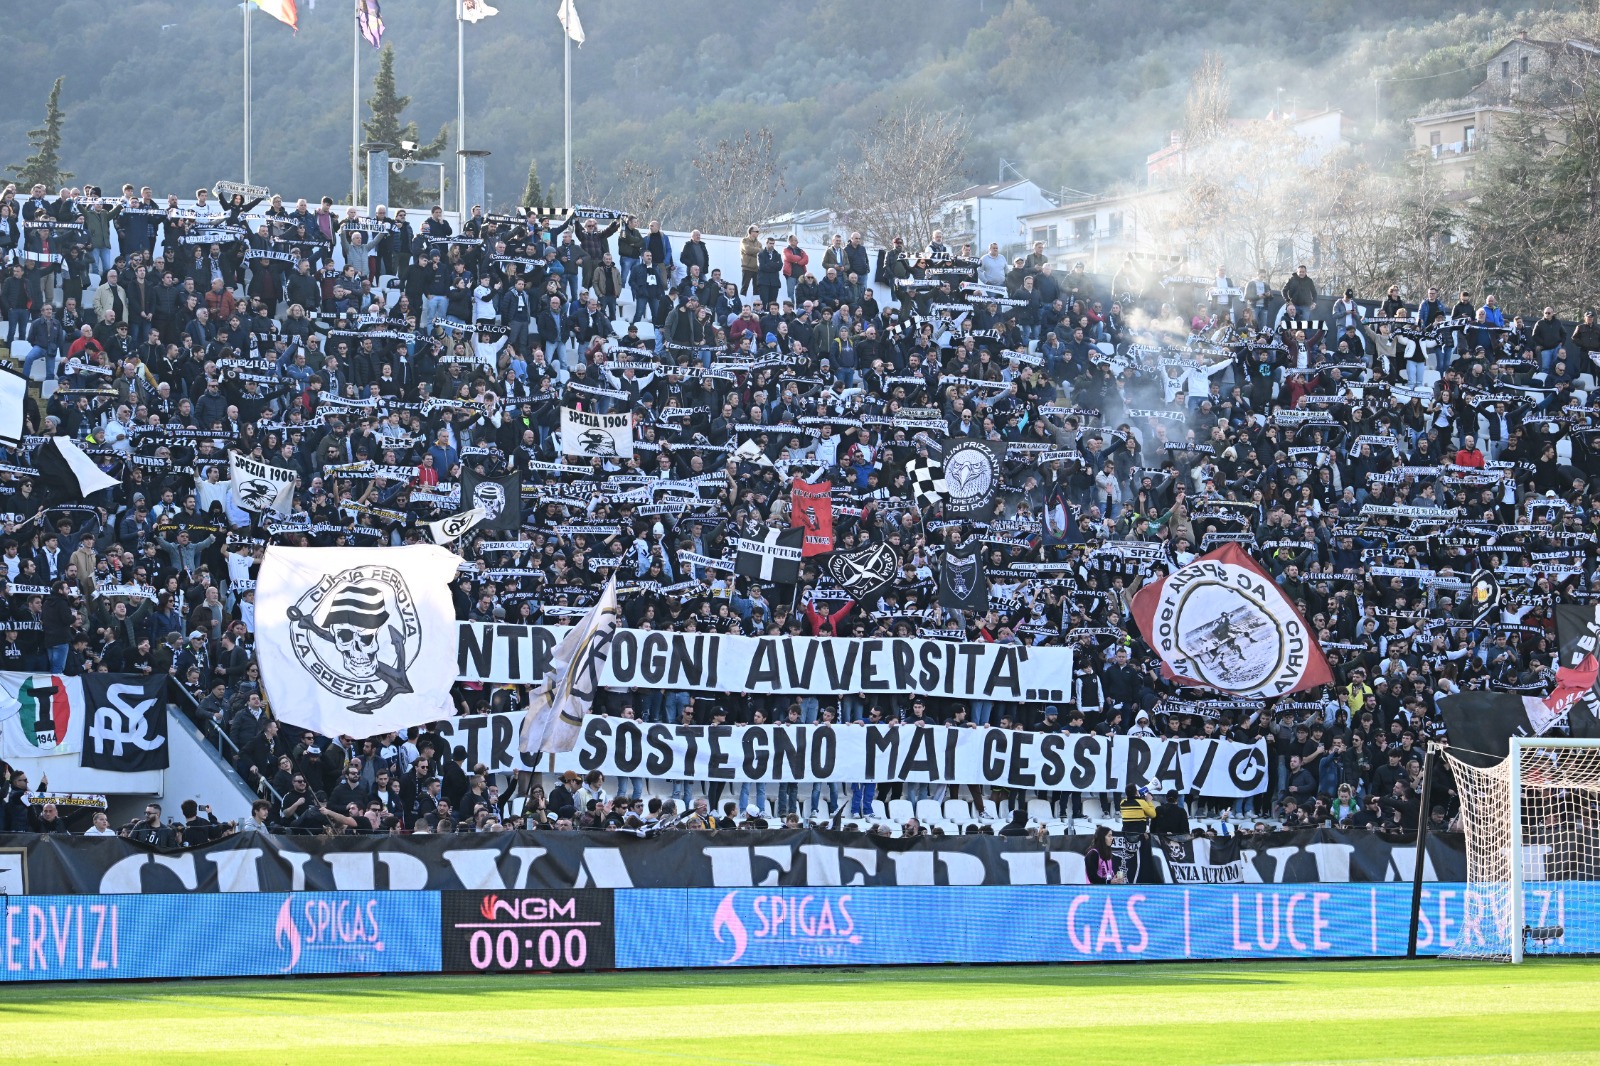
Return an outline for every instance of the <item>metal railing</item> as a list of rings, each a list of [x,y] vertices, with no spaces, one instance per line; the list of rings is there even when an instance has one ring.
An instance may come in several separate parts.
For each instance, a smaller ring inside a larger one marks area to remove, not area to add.
[[[244,790],[268,798],[281,805],[282,795],[272,786],[268,773],[260,773],[260,788],[252,789],[235,767],[241,750],[226,732],[225,724],[212,721],[201,708],[193,696],[174,678],[168,678],[168,706],[177,706],[198,729],[202,738],[215,750],[225,772],[236,779]]]

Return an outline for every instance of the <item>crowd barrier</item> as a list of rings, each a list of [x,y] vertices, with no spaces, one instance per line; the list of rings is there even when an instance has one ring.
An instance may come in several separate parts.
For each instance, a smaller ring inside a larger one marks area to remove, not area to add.
[[[14,981],[344,974],[543,972],[690,967],[1283,959],[1402,956],[1407,950],[1411,886],[1390,882],[1365,884],[885,887],[390,891],[5,897],[0,979]],[[1419,950],[1426,955],[1480,936],[1478,903],[1459,883],[1431,883],[1423,889]],[[1562,925],[1590,902],[1567,896],[1592,886],[1571,885],[1530,896],[1530,920]],[[1596,950],[1591,929],[1569,929],[1566,950]]]

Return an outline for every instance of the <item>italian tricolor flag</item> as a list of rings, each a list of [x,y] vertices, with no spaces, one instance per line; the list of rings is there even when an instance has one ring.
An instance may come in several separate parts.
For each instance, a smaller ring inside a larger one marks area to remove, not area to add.
[[[266,13],[297,30],[297,13],[296,0],[251,0]]]

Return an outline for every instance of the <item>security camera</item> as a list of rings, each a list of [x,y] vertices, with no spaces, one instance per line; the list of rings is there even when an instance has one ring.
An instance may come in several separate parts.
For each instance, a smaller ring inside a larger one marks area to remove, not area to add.
[[[414,153],[419,147],[418,142],[402,140],[400,143],[401,150],[407,153]]]

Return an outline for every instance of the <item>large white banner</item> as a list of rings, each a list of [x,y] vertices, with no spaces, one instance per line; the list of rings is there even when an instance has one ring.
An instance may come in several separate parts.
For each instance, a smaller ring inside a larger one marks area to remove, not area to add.
[[[619,628],[613,635],[601,686],[696,691],[742,691],[757,694],[917,693],[954,698],[1061,703],[1070,696],[1072,649],[915,638],[753,637]],[[538,685],[548,667],[553,649],[569,628],[471,622],[459,623],[457,672],[460,680]]]
[[[783,783],[788,782],[978,784],[1043,791],[1122,792],[1126,785],[1145,785],[1158,794],[1171,789],[1217,798],[1235,798],[1265,791],[1268,765],[1264,741],[1250,746],[1229,741],[1164,739],[931,726],[675,726],[588,715],[576,750],[562,754],[519,756],[514,741],[518,715],[508,713],[453,719],[446,723],[446,743],[467,748],[469,765],[482,761],[496,772],[523,769],[587,772],[596,768],[611,776],[639,776],[672,780]]]
[[[462,560],[447,549],[436,545],[371,548],[301,548],[269,546],[257,582],[258,653],[263,683],[277,718],[327,735],[365,738],[434,721],[451,713],[450,690],[454,681],[451,641],[457,623],[449,584]]]

